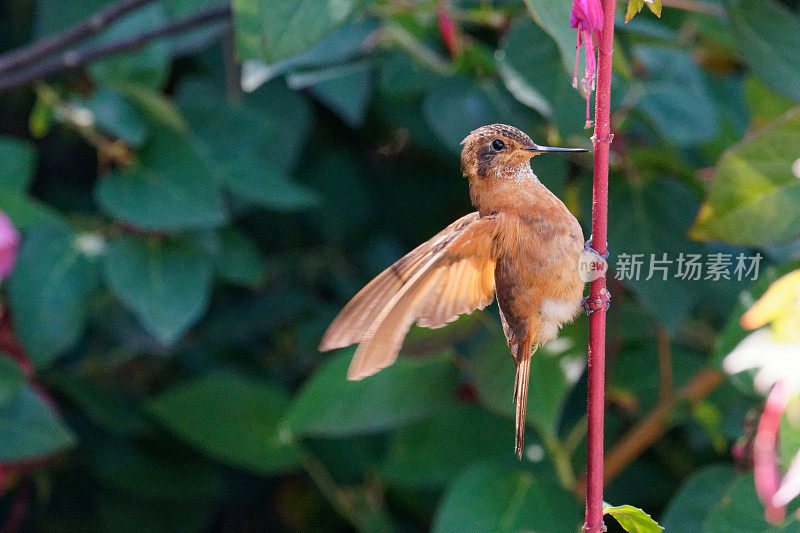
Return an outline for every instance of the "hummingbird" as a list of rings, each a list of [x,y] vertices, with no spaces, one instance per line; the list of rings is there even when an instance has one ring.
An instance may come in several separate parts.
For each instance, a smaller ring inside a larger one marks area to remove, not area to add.
[[[413,324],[428,328],[438,328],[478,309],[483,309],[496,298],[504,333],[516,367],[514,390],[515,412],[515,452],[520,459],[523,452],[526,407],[531,357],[540,345],[555,338],[562,324],[572,320],[581,309],[584,283],[579,273],[579,259],[585,247],[581,226],[562,201],[542,184],[532,170],[530,160],[536,155],[553,152],[586,152],[586,149],[540,146],[518,128],[502,124],[492,124],[474,130],[462,141],[461,172],[468,179],[471,202],[477,210],[462,217],[391,265],[356,294],[332,322],[323,337],[319,348],[322,352],[359,343],[347,373],[348,380],[359,380],[376,373],[396,360],[405,336]]]

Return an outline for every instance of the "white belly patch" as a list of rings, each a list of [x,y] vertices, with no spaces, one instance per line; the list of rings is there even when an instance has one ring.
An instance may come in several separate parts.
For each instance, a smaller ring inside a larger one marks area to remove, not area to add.
[[[539,343],[544,343],[557,337],[558,331],[561,325],[572,320],[577,313],[580,307],[579,302],[548,298],[543,300],[541,308],[541,326],[539,338]]]

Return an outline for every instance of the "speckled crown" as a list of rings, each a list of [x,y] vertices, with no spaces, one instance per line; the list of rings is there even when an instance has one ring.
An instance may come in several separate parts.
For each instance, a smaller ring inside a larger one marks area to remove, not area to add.
[[[464,144],[468,138],[472,136],[479,137],[491,137],[499,135],[517,142],[521,145],[527,147],[534,146],[534,142],[523,132],[515,127],[503,124],[491,124],[472,131],[467,138],[464,139],[461,144]]]

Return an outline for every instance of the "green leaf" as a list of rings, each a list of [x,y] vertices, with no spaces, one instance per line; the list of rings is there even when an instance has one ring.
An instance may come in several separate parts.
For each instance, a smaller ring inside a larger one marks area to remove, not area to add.
[[[778,119],[792,109],[796,104],[789,99],[779,95],[765,85],[760,79],[753,76],[748,76],[744,81],[744,89],[748,110],[752,117],[753,125],[753,129],[760,129],[766,124]]]
[[[281,426],[294,434],[316,436],[339,437],[385,431],[450,408],[456,379],[455,370],[446,357],[441,356],[422,361],[409,359],[401,356],[397,362],[375,375],[359,381],[347,381],[346,374],[353,352],[351,348],[338,354],[318,370],[314,376],[307,381],[292,403]]]
[[[81,253],[76,244],[76,235],[67,228],[60,226],[45,226],[32,231],[23,242],[14,270],[9,281],[9,296],[15,319],[17,332],[35,365],[44,366],[60,353],[74,345],[83,331],[87,316],[89,300],[98,284],[96,265]]]
[[[500,117],[488,96],[477,83],[469,79],[459,77],[442,81],[424,98],[423,111],[429,126],[450,149],[457,153],[461,148],[460,143],[471,131],[484,125],[500,121]]]
[[[0,168],[0,187],[17,192],[23,192],[29,187],[33,174],[35,163],[35,153],[32,147],[28,144],[22,141],[8,137],[0,137],[0,160],[4,161]]]
[[[613,506],[604,502],[603,509],[604,513],[613,516],[624,530],[631,533],[658,533],[664,530],[652,517],[641,509],[629,505]]]
[[[750,245],[764,245],[789,241],[800,236],[800,179],[792,173],[792,166],[800,157],[800,107],[796,107],[784,116],[728,150],[719,161],[706,203],[702,206],[690,234],[692,238],[702,240],[721,240],[732,243]]]
[[[403,488],[424,489],[437,488],[445,485],[472,463],[493,458],[508,458],[513,448],[514,430],[513,423],[508,419],[499,418],[474,405],[459,405],[436,414],[430,418],[398,430],[392,438],[388,454],[380,467],[381,476],[390,484]]]
[[[123,236],[110,244],[103,265],[104,277],[109,286],[125,305],[133,311],[142,323],[159,341],[169,344],[175,342],[205,311],[208,304],[211,285],[211,265],[209,259],[195,248],[178,241],[158,242]]]
[[[122,491],[127,497],[139,498],[155,501],[177,501],[196,500],[213,504],[219,499],[223,489],[222,480],[217,468],[203,457],[191,450],[177,449],[173,446],[151,449],[146,446],[137,446],[135,442],[125,441],[109,438],[96,441],[91,441],[85,446],[92,473],[99,478],[103,485]]]
[[[681,486],[667,505],[661,520],[666,530],[672,533],[694,533],[698,531],[698,525],[702,524],[709,512],[718,504],[737,475],[729,464],[715,464],[695,471]]]
[[[571,81],[558,60],[556,43],[545,32],[528,20],[523,19],[514,25],[506,35],[497,54],[499,72],[507,89],[521,102],[534,109],[544,116],[554,121],[563,137],[582,132],[585,120],[584,110],[585,102],[571,86]]]
[[[25,232],[43,224],[57,225],[62,223],[58,213],[49,207],[19,191],[13,190],[0,186],[0,209],[8,215],[18,230]]]
[[[655,15],[660,18],[661,17],[662,5],[661,0],[645,0],[646,4],[650,10]]]
[[[218,234],[218,248],[214,256],[214,268],[217,274],[230,282],[242,285],[254,287],[260,283],[263,271],[262,258],[253,242],[243,234],[232,227],[221,228]]]
[[[152,432],[152,426],[129,396],[124,395],[103,384],[99,384],[81,376],[56,371],[48,373],[48,386],[65,397],[80,410],[81,414],[107,432],[126,437],[138,437]]]
[[[354,129],[363,126],[372,91],[372,68],[369,62],[364,61],[357,63],[335,66],[320,70],[290,75],[286,80],[291,89],[308,88],[314,96],[322,102],[341,118],[347,125]]]
[[[269,163],[265,162],[260,165],[255,165],[250,161],[242,159],[238,161],[229,160],[222,170],[225,176],[222,182],[236,197],[245,201],[249,204],[266,208],[270,210],[288,212],[306,210],[319,202],[319,195],[308,187],[292,179]]]
[[[105,82],[116,83],[123,81],[132,81],[157,90],[166,80],[169,68],[170,46],[165,39],[156,39],[151,41],[138,51],[101,59],[90,64],[89,69],[94,78]],[[159,3],[146,5],[117,21],[98,38],[93,41],[99,45],[130,39],[142,33],[161,27],[168,21],[163,6]]]
[[[461,141],[474,129],[492,123],[510,123],[524,131],[533,133],[540,124],[537,115],[530,109],[516,100],[500,82],[481,82],[462,76],[455,76],[441,81],[423,99],[423,112],[425,120],[430,128],[453,154],[461,154]]]
[[[292,0],[276,3],[263,0],[233,0],[233,17],[239,60],[254,59],[262,59],[269,63],[302,52],[333,32],[336,28],[347,20],[356,5],[356,0]]]
[[[36,3],[34,34],[37,38],[49,37],[83,20],[99,10],[108,3],[108,0],[84,0],[77,2],[68,9],[64,9],[63,0],[41,0]]]
[[[458,532],[462,533],[477,532],[481,533],[531,531],[539,531],[551,533],[573,533],[579,530],[583,519],[583,510],[579,502],[554,481],[552,473],[542,475],[520,469],[505,468],[494,464],[476,465],[456,478],[445,494],[434,519],[432,530],[436,533]]]
[[[627,6],[625,17],[625,23],[627,23],[634,18],[634,16],[640,12],[644,5],[644,0],[629,0]]]
[[[0,352],[0,405],[2,405],[17,395],[25,383],[25,374],[17,363],[8,355]]]
[[[751,474],[737,477],[728,487],[720,501],[707,515],[702,523],[702,533],[761,533],[796,532],[800,531],[800,523],[797,518],[790,514],[784,521],[781,526],[773,527],[766,522],[764,516],[764,507],[756,495],[753,476]]]
[[[308,102],[300,95],[289,90],[283,79],[275,80],[244,96],[239,104],[228,102],[223,92],[210,90],[208,86],[211,81],[201,78],[192,78],[181,84],[177,98],[180,108],[184,113],[194,135],[201,139],[215,157],[225,161],[236,158],[259,156],[282,172],[288,172],[298,163],[306,138],[310,132],[313,115]]]
[[[796,101],[800,101],[800,62],[797,55],[800,48],[800,18],[781,4],[772,0],[765,0],[761,2],[754,2],[739,0],[728,9],[739,49],[745,60],[757,75],[777,92]]]
[[[198,8],[218,3],[218,0],[161,0],[161,3],[171,19],[179,19],[190,15],[197,12]]]
[[[185,133],[186,125],[183,118],[170,100],[159,92],[139,84],[130,82],[122,82],[112,84],[118,90],[151,122],[164,127],[177,133]]]
[[[550,433],[554,431],[567,393],[580,374],[567,376],[567,369],[575,365],[580,369],[584,367],[585,351],[585,343],[578,344],[574,339],[564,336],[547,348],[543,347],[532,357],[526,417],[527,423],[534,426],[540,433]],[[475,349],[470,358],[468,370],[474,379],[481,400],[491,411],[509,418],[514,417],[514,404],[512,397],[515,369],[514,363],[501,330],[497,327],[490,338]]]
[[[402,49],[388,50],[382,62],[378,81],[379,93],[396,98],[417,96],[433,88],[442,78],[428,65]]]
[[[613,366],[614,371],[609,380],[610,384],[618,391],[633,398],[641,411],[647,412],[655,408],[659,399],[660,383],[658,373],[651,370],[658,366],[655,343],[651,338],[637,343],[630,343],[620,350]],[[672,370],[675,388],[681,387],[703,368],[701,355],[682,347],[676,346],[672,353]],[[679,413],[675,412],[672,421],[678,418]]]
[[[649,310],[653,317],[662,322],[669,330],[674,331],[687,314],[699,300],[701,280],[690,282],[675,276],[678,272],[676,262],[681,254],[703,254],[704,248],[684,237],[699,204],[692,192],[680,182],[666,179],[658,179],[642,185],[631,186],[617,180],[609,203],[616,207],[610,211],[609,240],[618,251],[609,266],[616,271],[613,275],[620,278],[633,291]],[[652,253],[660,261],[665,253],[669,262],[665,280],[663,271],[654,270],[649,280]],[[635,260],[641,264],[638,276],[631,270]],[[667,227],[664,223],[665,219],[671,221]],[[661,312],[669,307],[670,313]]]
[[[643,94],[636,107],[649,117],[664,136],[671,142],[681,146],[688,146],[712,139],[717,134],[718,128],[715,105],[709,94],[701,71],[693,59],[687,52],[662,47],[639,45],[634,48],[633,54],[644,66],[649,78],[641,89]]]
[[[366,173],[353,155],[338,147],[327,150],[319,150],[319,154],[310,161],[301,169],[303,181],[320,191],[325,191],[325,195],[320,195],[320,204],[313,209],[312,221],[328,242],[343,242],[362,232],[370,220],[374,209],[374,197],[360,178]],[[309,151],[317,151],[319,144],[312,144]]]
[[[130,145],[136,147],[142,146],[147,138],[148,126],[146,121],[138,109],[117,90],[107,87],[101,87],[87,103],[87,107],[92,111],[97,126],[104,131],[124,141]]]
[[[26,385],[20,389],[14,397],[0,404],[0,425],[3,429],[0,439],[0,462],[17,462],[37,459],[63,450],[73,445],[75,440],[73,434],[59,419],[49,404],[43,401],[30,385]]]
[[[160,394],[147,402],[146,409],[163,425],[178,437],[204,453],[226,463],[263,473],[274,473],[293,466],[297,459],[297,450],[280,437],[277,432],[278,422],[288,405],[288,400],[281,391],[272,386],[251,380],[241,376],[216,374],[183,383]]]
[[[246,60],[242,66],[242,87],[245,92],[251,92],[267,82],[285,73],[304,68],[330,66],[343,63],[364,51],[365,41],[378,27],[376,22],[368,19],[346,24],[338,29],[332,34],[308,49],[296,55],[281,60],[271,64],[267,64],[257,59]]]
[[[154,130],[137,163],[120,171],[115,171],[96,185],[95,197],[104,210],[120,220],[150,230],[175,231],[216,227],[226,220],[227,216],[220,189],[206,159],[193,147],[185,136],[165,128]]]
[[[570,28],[571,3],[561,0],[525,0],[525,4],[534,21],[555,40],[559,48],[562,64],[566,72],[573,72],[575,64],[577,35],[575,29]]]
[[[208,95],[198,99],[197,92],[206,90],[198,79],[182,84],[179,99],[193,133],[206,149],[215,168],[218,182],[237,197],[251,204],[279,211],[291,211],[308,208],[316,202],[317,197],[310,189],[290,179],[286,173],[299,156],[309,123],[309,112],[303,102],[295,97],[279,84],[282,80],[267,85],[240,104],[226,102],[223,95]],[[261,105],[259,98],[268,98],[271,103],[269,107]]]

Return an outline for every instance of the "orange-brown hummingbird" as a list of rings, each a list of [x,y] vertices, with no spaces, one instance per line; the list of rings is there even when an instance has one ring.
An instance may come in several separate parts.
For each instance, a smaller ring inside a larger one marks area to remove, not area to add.
[[[507,342],[516,365],[514,396],[516,407],[515,452],[521,458],[523,449],[526,405],[531,357],[539,345],[555,338],[561,325],[573,319],[581,308],[584,283],[579,274],[579,257],[585,249],[581,226],[563,203],[538,180],[530,165],[532,156],[549,152],[583,152],[587,150],[539,146],[518,128],[494,123],[472,131],[462,142],[461,171],[468,178],[471,201],[478,210],[462,217],[386,269],[356,294],[330,325],[320,344],[320,350],[325,351],[359,343],[347,374],[349,380],[359,380],[376,373],[396,360],[404,338],[413,323],[429,328],[441,327],[465,314],[485,307],[496,297]]]

